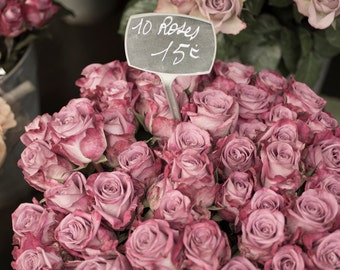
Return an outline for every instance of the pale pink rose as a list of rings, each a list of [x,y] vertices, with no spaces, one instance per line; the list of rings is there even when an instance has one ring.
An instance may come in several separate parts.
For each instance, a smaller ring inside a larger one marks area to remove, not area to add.
[[[155,219],[149,219],[134,228],[128,238],[125,245],[127,258],[133,267],[137,269],[154,269],[175,270],[176,268],[172,261],[173,253],[174,253],[175,239],[174,231],[170,228],[169,224],[165,220]]]
[[[102,88],[106,88],[110,89],[112,83],[118,80],[126,80],[127,64],[126,62],[121,62],[117,60],[104,64],[99,64],[97,63],[88,65],[82,70],[81,74],[83,77],[77,80],[76,83],[77,86],[80,87],[80,93],[81,97],[86,97],[90,98],[98,95],[98,93]]]
[[[55,5],[52,0],[24,0],[23,3],[23,14],[27,23],[28,23],[30,27],[39,28],[46,24],[59,9],[59,6]]]
[[[294,245],[286,245],[279,248],[279,250],[274,254],[273,258],[265,262],[264,269],[265,270],[278,270],[285,269],[296,270],[305,269],[305,264],[302,253],[303,253],[302,249],[298,246]]]
[[[151,148],[143,141],[137,141],[129,146],[125,151],[121,152],[118,156],[118,160],[121,170],[129,174],[135,180],[137,180],[147,187],[149,187],[157,176],[160,174],[162,165],[160,159],[156,158]]]
[[[77,165],[82,166],[93,161],[98,161],[102,156],[106,148],[107,144],[104,133],[103,127],[104,125],[103,118],[100,114],[95,112],[90,100],[85,98],[79,98],[77,99],[73,99],[64,107],[58,112],[53,114],[53,118],[50,124],[54,144],[52,149],[72,162]]]
[[[239,256],[234,256],[236,257],[232,257],[228,263],[221,268],[221,270],[259,270],[259,268],[258,268],[253,264],[245,257]]]
[[[187,224],[193,222],[193,217],[191,213],[192,209],[192,203],[189,197],[186,196],[176,189],[168,191],[161,197],[158,208],[154,210],[153,215],[154,213],[154,218],[166,220],[169,224],[171,228],[177,229],[181,229]]]
[[[185,226],[183,234],[183,250],[184,260],[181,266],[181,269],[201,269],[203,270],[218,269],[230,259],[231,255],[231,251],[227,235],[221,230],[216,222],[211,220],[205,220],[207,221],[194,222]]]
[[[324,190],[308,189],[302,193],[300,197],[297,198],[292,208],[287,209],[287,225],[291,232],[295,232],[298,230],[300,230],[302,234],[307,233],[320,233],[328,231],[332,227],[339,210],[339,206],[335,196],[328,192]]]
[[[244,84],[237,84],[234,90],[234,95],[239,105],[239,116],[242,118],[247,119],[264,118],[260,115],[269,111],[270,105],[270,99],[271,97],[268,91],[264,90],[252,85]]]
[[[25,270],[38,269],[55,270],[59,270],[63,269],[63,260],[60,253],[59,255],[56,251],[52,248],[47,248],[37,247],[33,249],[27,249],[22,252],[16,261],[11,264],[12,268],[16,270]]]
[[[312,114],[309,118],[306,123],[313,133],[316,133],[321,132],[327,129],[328,130],[333,130],[337,128],[338,126],[338,122],[335,118],[331,116],[329,112],[326,112],[322,111],[315,114]]]
[[[201,154],[194,150],[190,149],[185,149],[179,156],[174,159],[171,165],[169,165],[170,171],[170,180],[172,184],[175,189],[180,189],[184,194],[188,196],[194,201],[203,205],[207,206],[212,204],[214,199],[217,186],[216,186],[213,173],[213,165],[210,160],[207,154],[201,152]]]
[[[159,13],[174,13],[185,14],[189,14],[192,9],[196,5],[195,0],[158,0],[158,3],[156,8],[154,12]]]
[[[172,85],[172,88],[177,92],[181,92],[185,91],[191,93],[198,89],[200,81],[200,76],[196,75],[191,75],[193,76],[177,76]]]
[[[44,198],[46,201],[46,205],[50,208],[66,214],[67,213],[72,212],[76,210],[81,210],[85,212],[89,212],[91,208],[91,199],[86,193],[85,187],[86,179],[84,175],[80,172],[73,172],[66,178],[65,182],[61,185],[55,186],[48,189],[44,192]]]
[[[217,193],[215,200],[215,205],[219,208],[223,209],[218,211],[220,216],[225,220],[231,222],[235,222],[235,220],[238,216],[240,209],[251,199],[253,192],[255,184],[254,177],[248,173],[242,172],[231,172],[227,179],[220,187]]]
[[[331,1],[323,0],[319,1],[313,0],[294,0],[297,6],[299,12],[308,18],[309,24],[315,28],[320,29],[324,29],[330,26],[333,22],[340,12],[340,4],[339,0]]]
[[[241,255],[247,257],[248,259],[255,260],[262,263],[271,258],[276,252],[278,248],[285,240],[285,218],[281,211],[265,209],[258,209],[251,212],[249,216],[243,220],[241,220],[242,224],[242,235],[240,236],[238,245]]]
[[[306,159],[306,163],[309,169],[315,170],[316,169],[324,169],[334,173],[340,174],[340,165],[339,160],[340,156],[337,154],[340,150],[340,139],[332,134],[332,132],[326,132],[328,133],[323,132],[320,136],[316,136],[316,137],[312,145],[308,147],[308,155]]]
[[[206,130],[200,128],[193,124],[189,122],[180,122],[176,127],[174,131],[167,141],[167,150],[174,154],[178,153],[186,149],[191,149],[195,150],[200,153],[209,153],[211,146],[211,138],[209,134]]]
[[[281,195],[274,191],[268,188],[263,188],[258,190],[253,194],[253,195],[250,201],[250,206],[252,210],[258,209],[262,209],[279,210],[279,211],[283,210],[283,209],[285,205],[285,198]]]
[[[276,95],[279,95],[283,93],[287,89],[288,85],[287,79],[277,72],[276,71],[268,70],[265,69],[258,72],[256,77],[255,78],[255,86],[256,86],[267,91]]]
[[[101,226],[101,217],[99,213],[95,211],[87,213],[77,210],[63,218],[55,230],[54,233],[55,238],[64,249],[74,256],[81,258],[88,258],[89,254],[106,255],[113,255],[115,252],[115,248],[117,244],[117,238],[113,231],[105,228]]]
[[[255,70],[253,66],[250,66],[246,65],[236,62],[225,62],[220,60],[216,60],[213,66],[213,72],[218,76],[226,77],[227,78],[231,79],[237,83],[239,83],[248,84],[252,78],[255,74]]]
[[[148,189],[146,193],[146,198],[148,203],[151,210],[155,210],[159,208],[161,199],[169,192],[173,190],[172,184],[168,178],[164,178],[164,174],[162,172],[158,177],[157,181],[151,185]]]
[[[55,241],[53,237],[53,231],[58,223],[58,219],[57,214],[52,211],[51,209],[47,209],[40,205],[35,203],[21,203],[11,215],[12,219],[12,228],[15,233],[15,237],[21,246],[22,239],[28,235],[32,235],[35,239],[35,240],[44,245],[49,245]]]
[[[314,244],[312,250],[308,252],[308,253],[317,269],[336,269],[340,267],[339,253],[340,245],[340,230],[337,230],[317,240]]]
[[[229,95],[224,92],[213,88],[208,87],[199,92],[194,92],[192,98],[193,103],[195,106],[195,111],[185,111],[192,123],[200,128],[209,132],[212,137],[217,138],[223,137],[235,131],[239,113],[239,108],[238,104],[233,97]]]
[[[299,113],[300,112],[306,112],[310,114],[318,113],[324,108],[326,104],[326,100],[319,96],[308,86],[304,83],[296,81],[293,78],[288,89],[284,94],[285,103],[289,104],[294,106],[294,110]]]
[[[257,119],[246,120],[240,118],[237,124],[237,130],[236,130],[240,136],[243,136],[247,137],[252,140],[252,141],[257,142],[260,135],[269,127],[261,121]]]
[[[239,171],[244,172],[251,168],[255,166],[258,160],[256,149],[256,144],[247,137],[243,136],[239,136],[234,133],[219,140],[216,145],[217,149],[218,161],[214,162],[220,162],[221,169],[224,173],[225,177],[234,171]]]
[[[287,106],[287,104],[278,104],[276,105],[271,107],[269,113],[268,117],[268,121],[271,123],[274,123],[279,120],[282,119],[296,120],[297,118],[297,112]]]
[[[0,32],[2,36],[9,37],[15,37],[22,33],[22,32],[26,30],[24,23],[23,11],[21,5],[21,4],[14,0],[9,0],[4,8],[1,12],[0,17]]]
[[[194,8],[190,13],[190,15],[199,17],[203,17],[211,21],[213,24],[216,32],[221,32],[225,34],[232,34],[236,35],[242,30],[246,28],[246,23],[242,21],[239,17],[241,13],[243,5],[244,0],[229,0],[225,1],[207,0],[195,0],[197,4],[197,8]]]
[[[131,221],[134,216],[136,208],[137,208],[142,191],[135,187],[130,176],[126,173],[117,171],[111,172],[103,172],[92,174],[88,177],[86,185],[87,192],[95,199],[95,203],[93,207],[112,227],[113,229],[118,230],[124,229]]]
[[[30,144],[22,151],[20,160],[17,162],[19,168],[21,168],[25,179],[31,186],[40,191],[44,191],[49,188],[53,186],[61,185],[59,181],[66,179],[73,167],[71,163],[52,152],[48,144],[44,141],[35,141]]]
[[[26,127],[25,125],[25,133],[21,135],[20,139],[22,143],[26,146],[27,146],[32,142],[38,140],[46,140],[47,142],[50,140],[49,135],[49,123],[52,119],[51,115],[50,115],[46,113],[46,114],[36,116]]]
[[[301,155],[300,151],[296,146],[296,145],[290,142],[278,141],[272,141],[274,142],[264,143],[261,149],[260,153],[262,164],[261,176],[261,180],[263,187],[274,187],[289,191],[296,191],[301,185],[303,180],[300,171],[299,171],[301,159]]]

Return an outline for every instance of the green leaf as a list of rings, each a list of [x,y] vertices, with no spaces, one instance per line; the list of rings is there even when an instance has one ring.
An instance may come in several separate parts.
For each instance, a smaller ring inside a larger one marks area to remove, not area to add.
[[[263,6],[265,2],[265,0],[246,0],[244,4],[245,10],[247,10],[252,14],[256,16],[260,14]]]
[[[311,34],[305,29],[301,27],[299,27],[298,32],[301,49],[301,53],[303,57],[304,56],[309,55],[313,47],[313,40]]]
[[[243,63],[249,64],[254,66],[257,72],[263,69],[267,69],[276,70],[281,57],[281,49],[278,43],[266,44],[260,42],[256,43],[254,42],[246,45],[241,48],[241,53],[240,58]]]
[[[286,7],[292,4],[292,1],[290,0],[270,0],[268,1],[268,5],[269,5],[277,7]]]
[[[137,0],[133,0],[135,1],[130,1],[123,12],[118,31],[119,34],[124,36],[127,23],[129,19],[132,15],[144,13],[153,12],[157,6],[157,4],[158,0],[142,0],[144,1]]]
[[[325,31],[319,31],[314,33],[314,49],[316,53],[322,57],[329,58],[333,57],[340,53],[340,48],[334,46],[328,42],[325,36]]]
[[[298,65],[297,72],[295,73],[295,77],[297,81],[303,82],[310,86],[312,88],[314,87],[316,83],[319,78],[320,72],[321,72],[322,62],[321,58],[314,54],[316,53],[312,52],[312,50],[309,54],[301,58]]]
[[[298,60],[299,60],[300,54],[300,47],[297,34],[293,31],[287,28],[283,28],[281,32],[280,39],[281,48],[282,52],[282,56],[284,64],[289,73],[295,73]]]
[[[259,16],[255,24],[253,25],[252,26],[253,31],[258,34],[265,34],[275,32],[280,30],[281,28],[281,26],[277,19],[273,16],[268,14],[263,14]]]
[[[236,49],[231,40],[227,38],[225,38],[225,35],[221,33],[218,33],[216,37],[217,46],[216,59],[224,60],[233,57],[236,53]]]
[[[327,40],[331,45],[335,47],[340,48],[340,18],[338,18],[332,23],[334,23],[334,27],[333,25],[325,29],[325,35]]]

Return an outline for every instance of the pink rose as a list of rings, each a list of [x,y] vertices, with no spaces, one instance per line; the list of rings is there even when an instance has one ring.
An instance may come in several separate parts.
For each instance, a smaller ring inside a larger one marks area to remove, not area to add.
[[[32,142],[38,140],[42,141],[43,140],[49,141],[49,123],[52,119],[51,115],[50,115],[46,113],[46,114],[36,116],[26,127],[25,125],[25,133],[21,135],[20,139],[25,146],[27,146]]]
[[[324,108],[326,104],[326,100],[319,96],[308,86],[304,83],[296,81],[292,79],[289,86],[288,91],[286,91],[284,95],[285,103],[295,106],[295,111],[300,112],[307,112],[311,114],[320,112]]]
[[[125,245],[126,249],[126,255],[132,266],[137,269],[163,269],[165,270],[176,269],[172,261],[174,251],[175,239],[174,231],[170,227],[168,223],[164,220],[154,219],[149,219],[133,229],[127,240]]]
[[[43,0],[45,1],[37,0],[24,0],[23,5],[23,14],[24,12],[25,19],[28,23],[30,27],[39,28],[46,24],[59,9],[58,5],[54,5],[52,0]]]
[[[128,174],[123,172],[114,171],[112,172],[104,172],[92,174],[88,177],[86,185],[87,192],[95,199],[95,203],[93,207],[103,218],[109,222],[113,229],[118,230],[124,229],[131,221],[134,216],[136,209],[138,205],[142,190],[134,186],[131,178]]]
[[[325,232],[332,227],[339,209],[338,203],[335,197],[330,193],[324,190],[309,189],[303,192],[300,197],[297,198],[294,205],[290,208],[287,209],[287,225],[291,232],[295,232],[299,230],[303,233],[318,233]]]
[[[289,191],[296,191],[301,185],[303,181],[299,169],[301,158],[301,154],[299,150],[296,145],[290,142],[278,141],[272,141],[274,142],[264,143],[260,152],[262,163],[261,180],[263,187],[274,187]]]
[[[15,237],[21,244],[21,239],[25,237],[30,234],[40,243],[44,245],[48,245],[54,242],[53,233],[54,228],[57,226],[58,220],[57,214],[50,210],[45,208],[38,204],[28,203],[21,203],[11,215],[12,219],[12,228],[15,233]]]
[[[277,210],[282,211],[285,205],[285,199],[283,196],[272,190],[267,188],[263,188],[258,190],[253,194],[253,195],[250,201],[250,205],[251,209],[255,210],[256,209],[262,209]]]
[[[329,114],[331,113],[322,111],[317,113],[310,116],[306,123],[313,133],[316,133],[321,132],[325,130],[335,130],[338,126],[338,121]]]
[[[276,71],[268,70],[262,70],[257,73],[257,75],[255,81],[255,86],[256,86],[267,91],[276,95],[279,95],[283,93],[287,89],[288,85],[287,79],[277,72]]]
[[[340,264],[339,258],[340,240],[339,242],[340,236],[340,230],[337,230],[317,240],[313,245],[313,249],[308,252],[311,258],[314,265],[318,269],[335,269],[339,268]]]
[[[59,270],[63,269],[63,260],[60,254],[57,254],[54,248],[47,248],[37,247],[33,249],[27,249],[19,256],[15,262],[12,262],[11,267],[12,265],[13,269],[20,270],[41,269],[52,270]]]
[[[219,150],[215,153],[219,155],[219,160],[221,163],[221,169],[224,173],[225,177],[234,171],[239,171],[244,172],[255,166],[257,162],[256,145],[247,137],[237,135],[234,133],[219,140],[216,145]]]
[[[98,95],[98,91],[103,88],[106,89],[106,88],[110,89],[112,83],[118,80],[126,80],[127,64],[126,62],[121,62],[117,60],[104,64],[91,64],[87,66],[82,70],[81,74],[83,77],[77,80],[76,84],[80,89],[81,97],[86,97],[90,98],[94,96]]]
[[[64,107],[58,112],[53,114],[53,118],[50,125],[53,135],[53,150],[62,155],[72,162],[77,165],[82,166],[93,161],[98,161],[102,156],[106,148],[107,144],[104,133],[103,128],[104,123],[101,115],[95,112],[89,99],[83,98],[79,98],[77,99],[73,99]]]
[[[24,175],[25,180],[33,187],[40,191],[44,191],[49,188],[53,186],[60,185],[59,181],[65,179],[66,179],[73,167],[68,161],[64,159],[52,152],[50,148],[45,141],[34,141],[25,148],[21,154],[21,157],[17,164],[19,168],[21,168]]]
[[[299,12],[305,16],[307,16],[309,24],[315,28],[320,29],[324,29],[330,26],[333,22],[340,12],[340,3],[338,0],[332,1],[327,1],[321,0],[323,1],[305,0],[294,0],[297,6]]]
[[[185,226],[182,238],[183,244],[183,251],[184,260],[181,266],[181,269],[201,269],[203,270],[218,269],[230,259],[231,255],[231,251],[227,235],[221,230],[216,222],[208,219],[207,221],[195,222],[189,224]]]
[[[238,83],[248,84],[252,78],[255,74],[255,70],[253,66],[250,66],[246,65],[236,62],[225,62],[220,60],[216,60],[213,66],[213,72],[218,76],[226,77],[227,78],[231,79],[237,83],[240,84]]]
[[[86,193],[85,187],[86,179],[84,175],[80,172],[73,172],[68,176],[63,184],[52,187],[48,189],[44,192],[44,197],[46,201],[47,206],[50,208],[66,214],[73,211],[77,210],[81,210],[85,212],[89,212],[91,208],[91,199]]]
[[[196,5],[195,0],[158,0],[158,3],[156,8],[154,12],[165,13],[172,13],[189,14],[192,9]]]
[[[289,269],[294,270],[305,269],[305,263],[302,255],[302,251],[300,247],[299,246],[291,245],[286,245],[284,246],[283,246],[274,254],[273,258],[265,262],[264,269],[265,270],[272,270]]]
[[[163,173],[158,176],[157,181],[150,186],[147,191],[146,194],[147,201],[151,210],[155,210],[155,209],[159,208],[161,199],[169,192],[173,190],[172,184],[168,178],[165,178]]]
[[[251,198],[254,189],[255,183],[254,177],[248,173],[235,171],[237,172],[231,172],[229,176],[225,182],[221,185],[217,193],[215,205],[224,209],[218,211],[220,216],[225,220],[231,222],[235,222],[235,219],[238,217],[239,211]]]
[[[124,151],[119,154],[118,160],[121,170],[131,175],[132,178],[139,181],[148,187],[149,187],[157,176],[158,176],[161,171],[161,163],[160,159],[156,158],[151,148],[143,141],[139,141],[132,144]]]
[[[280,211],[274,210],[274,211],[267,209],[258,209],[251,212],[249,216],[241,221],[242,223],[242,235],[240,236],[238,245],[241,255],[253,260],[263,263],[272,257],[276,252],[278,248],[283,242],[285,239],[285,217]]]
[[[223,270],[259,270],[259,268],[258,268],[254,265],[245,257],[239,256],[234,256],[236,257],[232,257],[230,261],[224,266],[220,269]]]
[[[91,213],[87,213],[77,210],[63,218],[55,230],[54,234],[55,238],[64,249],[74,256],[82,258],[88,258],[89,254],[106,255],[113,255],[115,252],[115,248],[117,244],[116,236],[111,229],[109,230],[101,226],[101,215],[95,211]]]
[[[278,104],[276,105],[271,107],[269,113],[268,117],[268,121],[271,123],[274,123],[279,120],[282,119],[296,120],[297,118],[297,112],[287,106],[287,104]]]
[[[236,130],[240,136],[248,137],[250,139],[255,142],[257,142],[258,139],[260,134],[261,134],[269,127],[261,121],[254,119],[249,120],[239,119],[237,126],[237,130]]]
[[[194,111],[185,111],[192,123],[200,128],[209,132],[212,137],[216,138],[223,137],[231,133],[235,130],[239,112],[239,108],[238,104],[233,97],[229,95],[222,91],[217,90],[213,88],[208,87],[199,92],[194,92],[192,99],[195,106],[196,107]]]
[[[208,132],[204,130],[189,122],[180,122],[176,127],[174,131],[167,141],[167,150],[174,154],[178,153],[184,150],[189,148],[195,150],[200,153],[206,153],[210,151],[211,145],[211,138]]]
[[[246,28],[246,24],[242,21],[241,21],[239,17],[241,13],[243,5],[243,0],[229,0],[225,1],[207,0],[196,0],[198,8],[193,9],[190,13],[190,15],[199,17],[203,16],[212,22],[214,26],[216,32],[221,32],[225,34],[232,34],[236,35],[242,30]]]
[[[9,37],[15,37],[22,33],[22,32],[26,30],[24,24],[23,12],[20,3],[14,0],[9,0],[7,3],[6,7],[1,11],[0,18],[0,32],[2,36]]]

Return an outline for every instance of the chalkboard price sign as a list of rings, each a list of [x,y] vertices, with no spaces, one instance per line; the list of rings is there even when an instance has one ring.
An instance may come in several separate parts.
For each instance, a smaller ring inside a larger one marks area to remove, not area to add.
[[[182,15],[151,13],[149,14],[141,14],[131,16],[128,22],[125,37],[125,48],[127,59],[129,65],[143,70],[152,72],[182,75],[191,75],[208,73],[211,69],[215,58],[216,48],[216,44],[214,28],[210,22],[193,17]]]

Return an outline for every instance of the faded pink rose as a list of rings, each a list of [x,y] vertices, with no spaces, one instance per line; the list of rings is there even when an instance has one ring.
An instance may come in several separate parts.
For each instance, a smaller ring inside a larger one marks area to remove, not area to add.
[[[26,30],[26,29],[24,25],[24,19],[21,4],[14,0],[9,0],[4,8],[1,12],[0,17],[0,32],[2,36],[9,37],[15,37],[22,33],[22,32]]]
[[[73,168],[72,164],[66,160],[52,152],[48,144],[44,141],[39,141],[37,140],[28,145],[21,153],[21,157],[17,164],[19,168],[21,168],[24,175],[25,180],[33,187],[40,191],[44,191],[49,188],[53,186],[61,185],[59,181],[66,179],[70,172]]]
[[[88,213],[91,209],[91,199],[86,193],[85,187],[86,179],[84,175],[80,172],[77,171],[70,174],[62,185],[55,186],[48,189],[44,192],[44,197],[46,201],[47,206],[50,208],[66,214],[67,213],[72,212],[76,210],[81,210]]]
[[[113,231],[102,227],[101,222],[101,216],[98,212],[94,211],[87,213],[77,210],[63,218],[55,230],[54,233],[55,238],[64,249],[74,256],[82,258],[88,258],[89,254],[106,255],[114,255],[117,242],[116,236]]]
[[[167,221],[158,219],[149,219],[142,223],[132,230],[125,244],[126,251],[126,255],[132,266],[137,269],[154,269],[175,270],[176,268],[172,261],[173,253],[174,253],[175,239],[174,231],[170,227]]]
[[[185,226],[182,238],[183,244],[183,251],[184,260],[180,267],[183,269],[200,269],[205,270],[218,269],[230,259],[231,255],[231,251],[226,233],[221,230],[216,222],[211,220],[204,221],[189,223]]]
[[[59,270],[63,269],[63,260],[60,254],[57,253],[54,248],[50,248],[36,247],[37,248],[28,249],[24,250],[17,259],[16,261],[11,264],[12,268],[16,270],[25,270],[38,269],[55,270]]]
[[[318,269],[336,269],[340,267],[339,253],[340,247],[340,230],[337,230],[319,239],[313,244],[313,248],[307,253],[311,258],[314,265]]]
[[[103,118],[100,114],[95,112],[90,100],[86,98],[79,98],[77,99],[73,99],[58,112],[53,114],[53,118],[50,124],[53,142],[54,142],[52,149],[72,162],[77,165],[82,166],[93,161],[98,161],[102,156],[106,148],[107,144],[104,133],[103,127],[104,125]]]
[[[338,15],[340,14],[340,1],[338,0],[331,1],[325,0],[318,1],[314,0],[294,0],[297,6],[299,12],[305,16],[307,16],[309,24],[315,28],[320,29],[324,29],[330,26]]]
[[[238,216],[240,209],[251,199],[254,189],[256,183],[253,176],[247,173],[243,172],[239,172],[231,172],[227,179],[220,187],[217,193],[215,200],[215,205],[219,208],[223,209],[218,211],[220,216],[225,220],[231,222],[235,222],[235,220]]]
[[[203,17],[211,21],[213,24],[216,32],[221,32],[225,34],[232,34],[236,35],[241,31],[246,28],[246,24],[239,18],[242,10],[244,0],[229,0],[225,1],[213,0],[195,0],[197,4],[197,8],[194,8],[190,13],[190,15],[199,17]]]
[[[322,111],[317,113],[310,116],[306,123],[313,133],[321,132],[327,129],[328,130],[335,130],[338,126],[338,121],[328,112],[327,112]]]
[[[164,174],[163,173],[158,176],[158,177],[157,181],[151,185],[148,189],[146,193],[146,198],[150,208],[152,210],[159,208],[161,199],[169,192],[173,190],[172,184],[168,178],[164,178]]]
[[[235,130],[238,118],[239,110],[238,104],[233,97],[229,95],[222,91],[216,89],[212,87],[208,87],[199,92],[194,92],[192,98],[193,103],[195,106],[195,110],[191,111],[186,111],[186,113],[192,123],[200,128],[209,132],[212,137],[217,138],[223,137],[231,133]]]
[[[281,211],[265,209],[258,209],[251,212],[248,217],[242,220],[242,235],[240,236],[238,245],[241,255],[253,260],[263,263],[272,257],[276,252],[278,248],[285,240],[285,218]]]
[[[49,123],[52,119],[51,115],[50,115],[46,113],[46,114],[36,116],[26,127],[25,125],[25,133],[21,135],[20,139],[22,143],[26,146],[27,146],[32,142],[38,140],[44,140],[49,141]]]
[[[241,64],[243,63],[233,62],[225,62],[220,60],[216,60],[213,66],[213,71],[216,76],[221,76],[232,80],[238,83],[248,84],[252,78],[255,74],[255,70],[253,66],[247,65]]]
[[[103,172],[91,174],[88,178],[86,185],[87,192],[94,198],[95,202],[93,208],[111,225],[113,229],[118,230],[124,229],[131,221],[134,216],[141,195],[141,191],[135,187],[130,176],[126,173],[117,171],[111,172]]]
[[[271,187],[271,186],[282,189],[288,191],[296,191],[301,185],[303,180],[300,171],[299,171],[301,159],[301,155],[300,151],[295,144],[290,142],[280,141],[272,141],[274,142],[264,143],[261,149],[260,154],[262,163],[261,178],[262,185],[265,187]]]
[[[245,257],[239,256],[235,256],[230,259],[230,260],[226,265],[221,268],[221,270],[259,270],[259,268],[258,268],[253,264]]]
[[[167,150],[171,152],[172,154],[176,154],[186,149],[192,149],[200,153],[209,153],[211,146],[211,138],[209,134],[206,130],[200,128],[193,124],[189,122],[180,122],[176,127],[174,131],[167,141]]]
[[[269,127],[261,121],[257,119],[246,120],[244,119],[239,119],[238,123],[237,124],[237,130],[236,130],[240,136],[248,137],[250,139],[255,142],[257,142],[260,136],[260,135]]]
[[[273,256],[273,258],[265,262],[264,269],[265,270],[278,270],[285,269],[296,270],[305,269],[305,264],[302,253],[303,253],[302,249],[298,246],[294,245],[285,245],[280,248]]]
[[[52,0],[24,0],[22,8],[23,8],[23,12],[25,19],[28,23],[30,27],[39,28],[46,24],[59,9],[59,6],[55,5]]]
[[[297,118],[297,112],[293,109],[288,107],[287,104],[278,104],[276,105],[271,107],[269,113],[268,118],[268,122],[270,123],[274,123],[279,120],[282,119],[296,120]]]
[[[285,203],[285,199],[283,196],[276,192],[268,188],[264,188],[257,190],[253,195],[250,201],[250,208],[254,210],[257,209],[263,209],[278,210],[280,211],[284,209]]]
[[[300,197],[297,198],[292,208],[287,208],[287,225],[292,233],[297,232],[300,230],[302,234],[305,233],[320,233],[328,231],[332,227],[336,217],[339,210],[339,206],[337,201],[335,197],[330,193],[324,190],[308,189],[302,193]]]
[[[319,96],[308,86],[304,83],[296,81],[292,78],[287,91],[285,92],[284,97],[285,101],[283,102],[294,106],[294,110],[297,112],[306,112],[310,114],[318,113],[324,108],[326,104],[326,100]]]
[[[276,95],[279,95],[283,93],[287,89],[288,85],[287,79],[276,71],[268,70],[265,69],[258,72],[256,77],[255,78],[255,85],[260,88],[265,90]]]
[[[134,180],[137,180],[147,187],[151,185],[154,180],[159,174],[161,171],[161,163],[160,159],[155,156],[151,148],[143,141],[137,141],[129,146],[125,151],[121,152],[118,156],[118,160],[121,170],[131,175]]]
[[[174,13],[185,14],[189,14],[190,12],[196,4],[195,0],[158,0],[158,3],[156,8],[154,12],[159,13]]]

